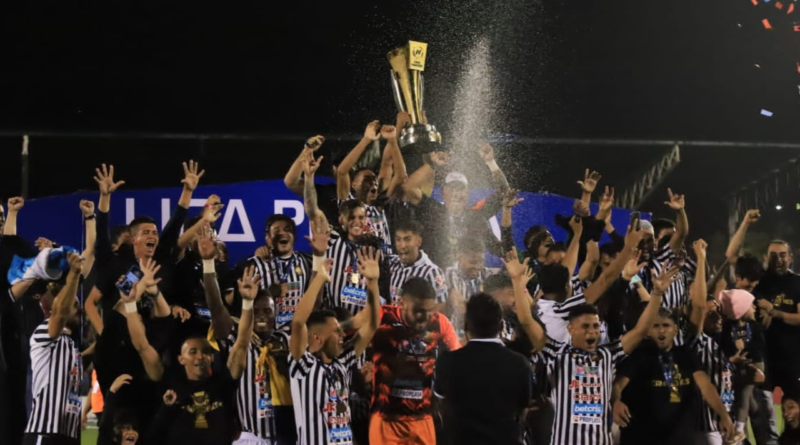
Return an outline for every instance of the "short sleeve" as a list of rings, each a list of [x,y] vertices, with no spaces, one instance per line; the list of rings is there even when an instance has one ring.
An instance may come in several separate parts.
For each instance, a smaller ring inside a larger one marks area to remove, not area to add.
[[[290,353],[289,358],[289,369],[290,377],[296,380],[302,380],[308,376],[317,359],[310,353],[306,351],[303,356],[296,360],[294,358]]]
[[[623,358],[627,357],[622,346],[621,340],[617,340],[615,341],[600,347],[608,352],[612,365],[616,366]]]
[[[55,339],[51,338],[49,334],[49,330],[47,321],[37,327],[30,339],[30,343],[31,349],[48,347],[54,343]]]
[[[560,350],[565,345],[548,337],[544,347],[539,355],[538,355],[542,360],[546,366],[553,362],[557,356]]]
[[[574,295],[565,301],[561,304],[554,306],[553,311],[555,315],[564,320],[568,320],[569,314],[573,308],[586,303],[585,297],[581,291],[579,295]]]

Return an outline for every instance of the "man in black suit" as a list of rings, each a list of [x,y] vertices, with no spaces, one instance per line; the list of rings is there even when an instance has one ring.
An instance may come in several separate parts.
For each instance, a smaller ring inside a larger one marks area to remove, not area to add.
[[[521,422],[524,411],[530,402],[533,382],[530,362],[522,355],[508,350],[499,338],[502,327],[502,310],[498,302],[490,296],[482,293],[471,297],[467,304],[465,324],[469,343],[459,350],[445,353],[436,361],[434,387],[435,395],[443,400],[445,408],[445,428],[450,442],[457,444],[476,444],[517,445],[523,444]]]

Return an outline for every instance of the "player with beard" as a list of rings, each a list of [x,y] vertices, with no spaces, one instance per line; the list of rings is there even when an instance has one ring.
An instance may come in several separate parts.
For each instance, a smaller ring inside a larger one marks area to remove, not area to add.
[[[246,361],[236,394],[236,404],[242,432],[235,445],[278,445],[295,443],[297,438],[288,371],[289,333],[287,324],[276,330],[276,304],[272,296],[262,287],[253,304],[254,334],[246,353]],[[198,252],[203,260],[203,281],[206,292],[206,303],[211,311],[213,333],[221,351],[229,356],[238,338],[233,328],[234,321],[223,303],[215,274],[215,243],[209,231],[201,231],[198,241]]]
[[[613,374],[617,363],[624,357],[634,351],[646,335],[656,316],[661,302],[661,292],[676,278],[677,268],[669,268],[653,281],[658,285],[637,325],[620,339],[602,346],[598,346],[600,338],[600,321],[595,307],[588,304],[578,305],[570,312],[568,329],[571,340],[571,344],[559,343],[549,339],[541,325],[526,311],[517,311],[521,326],[534,346],[534,352],[542,352],[541,357],[552,385],[551,396],[555,410],[551,441],[552,445],[611,445],[607,406],[611,396]],[[638,268],[636,247],[643,237],[641,231],[628,230],[625,239],[625,247],[606,272],[613,270],[613,278],[604,278],[595,282],[587,289],[587,293],[604,292],[627,262]],[[527,266],[527,259],[521,264],[516,251],[511,251],[504,263],[513,282],[517,307],[526,307],[525,287],[534,273]],[[561,286],[567,288],[569,281],[569,273],[563,275]]]
[[[769,377],[772,385],[782,388],[784,392],[796,392],[800,390],[800,277],[791,270],[793,256],[789,244],[781,240],[774,240],[769,245],[765,260],[768,264],[768,268],[753,292],[757,299],[758,306],[766,317],[768,324],[766,335],[767,339],[767,367],[770,371]]]
[[[229,444],[233,435],[233,428],[236,412],[234,399],[239,379],[246,369],[248,351],[251,345],[254,317],[254,301],[258,295],[260,279],[251,265],[239,281],[239,291],[243,298],[242,315],[234,344],[223,355],[226,359],[226,366],[211,370],[214,350],[205,337],[191,337],[185,340],[177,360],[184,370],[166,385],[167,389],[163,396],[163,404],[156,415],[147,435],[147,444],[159,444],[188,443],[207,445]],[[163,369],[159,356],[147,341],[135,304],[136,294],[124,298],[131,336],[136,339],[138,349],[147,369],[152,369],[151,378],[159,380],[155,374]]]
[[[30,353],[32,373],[32,388],[33,402],[23,441],[23,445],[75,445],[79,443],[81,409],[80,382],[82,371],[82,363],[79,349],[72,338],[73,334],[79,332],[80,326],[79,304],[76,297],[83,259],[78,254],[70,254],[68,258],[69,270],[65,284],[54,300],[51,315],[34,332],[30,340]]]
[[[192,161],[184,165],[183,192],[173,214],[160,236],[156,222],[148,217],[137,217],[130,222],[131,244],[123,246],[114,255],[108,233],[111,196],[125,181],[115,182],[113,166],[96,170],[95,180],[99,185],[100,197],[98,206],[96,255],[99,275],[97,283],[90,293],[85,304],[86,314],[99,336],[96,344],[95,365],[99,385],[103,393],[107,392],[116,377],[122,374],[131,374],[134,378],[131,385],[133,390],[127,392],[125,401],[120,404],[133,408],[145,426],[154,411],[154,403],[149,396],[150,391],[135,389],[140,385],[146,385],[145,372],[134,348],[123,317],[115,308],[119,300],[117,285],[120,276],[125,276],[137,267],[140,259],[155,259],[162,267],[160,275],[164,280],[160,287],[166,297],[173,293],[173,266],[176,259],[178,239],[193,193],[205,171],[198,172],[198,165]],[[154,318],[156,299],[149,296],[138,301],[138,308],[151,331],[155,331],[157,325],[163,327],[168,320]],[[156,335],[163,344],[158,345],[159,349],[165,349],[168,335]],[[103,312],[101,319],[97,306],[98,302],[102,304]]]
[[[678,331],[676,315],[668,309],[661,308],[655,321],[649,330],[649,337],[652,341],[645,343],[618,368],[614,385],[614,419],[622,428],[621,445],[648,443],[669,445],[680,443],[693,443],[695,435],[697,410],[700,406],[695,386],[705,402],[720,418],[719,427],[724,438],[732,437],[734,427],[730,416],[717,391],[691,346],[674,346]]]
[[[436,444],[433,415],[432,388],[434,365],[440,349],[455,350],[461,347],[450,321],[436,310],[436,292],[429,282],[422,278],[414,277],[404,282],[399,306],[382,306],[380,326],[373,342],[374,358],[374,393],[372,403],[372,418],[370,424],[370,443],[391,444],[401,444],[413,436],[418,444]]]
[[[358,363],[363,363],[365,349],[372,339],[378,325],[379,313],[379,298],[378,279],[380,275],[379,259],[381,253],[371,248],[363,248],[358,253],[358,273],[367,280],[369,297],[365,309],[356,318],[362,320],[354,339],[345,346],[343,342],[344,334],[333,311],[313,311],[317,296],[326,281],[331,280],[329,275],[333,262],[329,259],[320,264],[315,278],[299,304],[292,322],[292,336],[290,342],[290,376],[299,386],[300,399],[294,402],[300,404],[302,414],[299,420],[301,436],[299,442],[305,445],[351,444],[353,440],[349,399],[352,373]]]
[[[398,304],[402,293],[402,289],[406,281],[414,277],[423,278],[429,282],[436,292],[437,311],[444,312],[445,304],[448,298],[447,287],[443,271],[429,259],[426,253],[420,249],[423,240],[420,226],[415,220],[403,220],[398,223],[394,230],[397,254],[389,256],[390,274],[390,288],[391,304]]]
[[[296,224],[290,217],[280,214],[275,214],[268,218],[265,225],[265,239],[271,253],[268,259],[255,256],[247,260],[246,264],[255,265],[259,273],[263,277],[261,285],[266,290],[275,298],[276,306],[276,320],[278,328],[289,326],[297,304],[312,280],[312,256],[306,253],[295,251],[294,247],[296,239]],[[321,250],[314,249],[314,255],[324,256],[327,247],[323,246]]]
[[[345,200],[340,207],[339,223],[341,227],[341,233],[331,232],[327,219],[322,211],[318,208],[316,191],[313,182],[314,175],[319,166],[319,161],[309,157],[304,164],[305,176],[305,208],[315,236],[326,233],[330,234],[324,258],[315,254],[314,262],[318,264],[325,258],[333,260],[330,278],[324,285],[324,305],[328,308],[336,308],[343,307],[355,315],[365,307],[368,299],[367,280],[358,273],[357,254],[361,248],[360,241],[365,232],[367,221],[365,205],[359,200]]]

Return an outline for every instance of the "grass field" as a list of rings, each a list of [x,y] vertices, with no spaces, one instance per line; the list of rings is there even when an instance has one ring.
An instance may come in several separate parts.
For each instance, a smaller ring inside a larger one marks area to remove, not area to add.
[[[98,431],[94,425],[90,425],[87,429],[82,432],[81,441],[81,445],[96,445],[98,435]],[[781,432],[783,431],[783,420],[782,413],[780,404],[775,406],[778,427],[778,431]],[[751,444],[755,444],[749,425],[748,426],[748,433]]]

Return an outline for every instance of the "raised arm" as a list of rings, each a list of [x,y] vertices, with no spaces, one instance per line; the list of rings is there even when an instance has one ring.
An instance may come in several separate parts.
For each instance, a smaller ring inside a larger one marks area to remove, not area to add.
[[[424,161],[422,165],[410,175],[408,179],[403,185],[404,195],[404,199],[413,205],[418,205],[423,195],[430,196],[437,172],[441,170],[449,164],[450,160],[450,154],[443,152],[434,152],[423,157]]]
[[[597,213],[594,217],[599,221],[606,221],[606,229],[608,229],[608,225],[610,225],[610,215],[611,215],[614,202],[614,188],[612,187],[606,186],[603,194],[599,202],[599,208]],[[613,233],[613,224],[611,227]]]
[[[215,194],[213,194],[208,197],[201,214],[201,218],[191,227],[182,234],[180,236],[177,243],[178,248],[183,256],[184,249],[191,245],[193,241],[197,238],[202,227],[210,224],[212,225],[218,220],[221,215],[220,210],[224,207],[219,196]]]
[[[67,276],[66,283],[59,292],[54,300],[50,318],[48,322],[48,334],[51,339],[55,339],[61,334],[69,319],[76,315],[78,302],[76,298],[80,274],[83,260],[78,254],[69,254],[68,261],[70,269]]]
[[[246,365],[246,361],[248,348],[252,339],[253,329],[253,305],[258,293],[261,277],[256,274],[254,265],[249,265],[242,278],[238,280],[238,285],[240,293],[242,297],[242,314],[239,323],[239,328],[237,338],[231,350],[227,364],[231,377],[237,379],[241,376]]]
[[[563,265],[568,269],[571,275],[575,273],[577,265],[581,239],[583,229],[582,218],[575,214],[569,221],[569,225],[573,233],[572,238],[563,261]]]
[[[321,163],[323,156],[314,160],[313,152],[307,151],[306,159],[302,162],[305,176],[304,191],[304,205],[306,213],[310,221],[316,222],[318,228],[322,229],[328,226],[328,222],[326,217],[322,211],[318,208],[318,200],[314,182],[315,174]]]
[[[395,127],[387,126],[382,127],[381,132],[382,136],[388,141],[384,151],[384,156],[391,152],[392,160],[393,174],[391,179],[391,183],[388,190],[388,196],[393,196],[395,191],[398,187],[402,187],[403,184],[409,177],[404,159],[399,147],[397,138],[399,133],[410,121],[410,116],[405,112],[398,112],[396,123]],[[395,131],[388,131],[392,129]]]
[[[524,198],[518,198],[519,190],[514,189],[510,189],[502,201],[502,210],[500,226],[501,236],[501,244],[503,253],[510,251],[515,247],[513,236],[513,222],[512,211],[520,202],[524,201]],[[504,255],[497,255],[501,257]]]
[[[590,286],[585,290],[584,295],[587,303],[593,304],[600,298],[616,279],[626,266],[629,261],[638,257],[638,253],[637,248],[643,236],[643,232],[640,230],[636,231],[629,228],[625,238],[625,245],[623,249],[612,262]]]
[[[506,258],[501,260],[505,266],[512,281],[515,301],[515,306],[516,314],[521,326],[531,342],[536,352],[542,351],[547,341],[547,337],[543,328],[533,317],[531,313],[531,304],[526,292],[526,287],[528,282],[534,275],[532,270],[528,265],[529,258],[525,258],[524,262],[520,263],[518,253],[514,247],[512,251],[508,252]]]
[[[380,319],[380,292],[378,283],[380,272],[379,263],[381,252],[370,247],[364,247],[357,253],[358,261],[358,272],[367,279],[367,285],[368,297],[365,308],[361,310],[366,313],[366,323],[362,323],[358,331],[354,347],[356,356],[360,356],[367,348],[377,330]]]
[[[377,179],[380,193],[388,190],[392,183],[394,175],[394,151],[389,148],[391,144],[397,145],[396,138],[396,130],[394,126],[388,125],[383,125],[381,128],[381,137],[387,141],[382,154],[380,167]]]
[[[15,197],[9,199],[7,203],[7,212],[5,224],[3,227],[3,235],[8,236],[12,236],[17,235],[17,221],[19,212],[24,206],[24,199],[21,197]]]
[[[125,184],[125,181],[114,182],[114,166],[110,165],[102,164],[102,169],[98,168],[95,169],[96,175],[93,180],[98,184],[100,195],[97,208],[98,212],[96,227],[96,237],[95,256],[101,267],[108,264],[113,255],[109,231],[109,217],[111,194],[116,191],[119,187]],[[87,315],[92,316],[91,312],[87,312]]]
[[[324,142],[324,136],[318,135],[307,140],[303,149],[297,158],[293,163],[285,176],[284,181],[285,185],[293,192],[301,196],[303,195],[305,183],[302,177],[303,171],[303,163],[308,151],[315,152]]]
[[[159,355],[149,342],[146,335],[145,328],[140,315],[137,309],[137,302],[141,295],[142,289],[138,284],[132,288],[131,295],[126,295],[120,290],[120,302],[124,307],[123,311],[126,318],[132,345],[139,355],[143,363],[147,375],[152,381],[157,382],[162,379],[164,371]]]
[[[592,279],[599,263],[600,255],[598,243],[593,240],[587,241],[587,254],[585,259],[579,270],[578,274],[580,281],[588,281]]]
[[[91,271],[95,260],[95,247],[97,231],[96,228],[96,222],[95,207],[93,201],[83,200],[80,203],[80,208],[84,216],[86,236],[85,241],[85,247],[81,256],[84,260],[82,267],[82,274],[85,278]]]
[[[496,191],[504,195],[510,187],[504,174],[496,162],[494,156],[494,150],[492,146],[485,142],[481,142],[478,147],[479,153],[489,169],[492,175],[492,182]]]
[[[669,245],[672,251],[676,253],[679,252],[689,232],[689,225],[687,216],[685,210],[685,200],[684,195],[674,194],[672,193],[671,189],[668,189],[669,201],[665,202],[670,208],[676,211],[676,229],[671,238]]]
[[[734,264],[739,257],[739,253],[744,242],[745,236],[750,226],[755,223],[760,219],[760,210],[748,210],[737,231],[731,239],[726,251],[726,258],[729,264]]]
[[[587,168],[585,171],[584,181],[577,181],[578,185],[580,185],[582,190],[582,194],[581,201],[587,205],[591,204],[591,199],[592,195],[596,188],[597,184],[601,178],[601,175],[596,171],[591,171]]]
[[[157,275],[161,268],[154,259],[139,259],[139,267],[142,272],[142,277],[137,284],[138,292],[137,294],[139,298],[146,295],[150,296],[154,302],[154,306],[153,315],[157,318],[163,318],[171,315],[171,310],[163,295],[160,291],[158,285],[161,281],[161,278],[156,278],[156,273]]]
[[[203,266],[203,283],[205,291],[205,297],[206,303],[211,313],[211,324],[214,334],[216,340],[222,340],[227,339],[233,327],[233,322],[229,313],[222,300],[215,269],[215,262],[216,246],[211,234],[210,229],[204,225],[199,234],[198,243],[199,254],[202,260]],[[245,277],[251,276],[245,273]]]
[[[689,290],[689,294],[691,302],[690,324],[694,330],[695,335],[700,335],[703,329],[704,319],[706,315],[706,298],[707,294],[706,273],[706,256],[707,244],[704,240],[700,239],[693,243],[693,247],[697,258],[697,269],[694,281]]]
[[[656,276],[653,270],[653,289],[650,295],[650,299],[645,309],[641,315],[635,327],[623,336],[621,340],[623,351],[627,354],[632,353],[646,336],[651,326],[657,318],[663,295],[672,283],[680,277],[679,273],[680,268],[667,263],[662,267],[662,273]]]
[[[333,259],[326,259],[316,272],[316,276],[312,281],[296,308],[291,324],[292,328],[292,334],[290,340],[290,353],[294,359],[299,360],[304,354],[308,346],[308,332],[306,323],[315,306],[317,296],[326,282],[330,281],[329,274],[333,264]]]
[[[366,128],[363,137],[359,142],[348,154],[341,162],[337,170],[337,193],[338,199],[343,200],[347,199],[351,191],[350,171],[356,164],[368,146],[373,142],[379,140],[380,136],[380,124],[377,120],[369,123]]]

